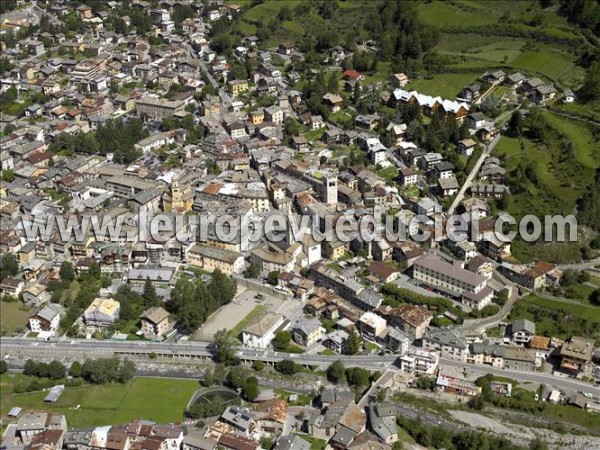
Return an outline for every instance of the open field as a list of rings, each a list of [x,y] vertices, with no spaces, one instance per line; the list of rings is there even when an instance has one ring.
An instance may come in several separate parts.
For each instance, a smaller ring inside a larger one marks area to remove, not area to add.
[[[1,411],[3,416],[15,405],[27,410],[47,410],[65,414],[70,427],[74,428],[101,425],[126,423],[136,418],[142,418],[162,423],[182,421],[185,406],[198,386],[195,380],[185,380],[137,378],[125,385],[115,384],[67,388],[55,403],[47,404],[42,401],[47,393],[39,392],[12,396],[12,388],[16,382],[30,378],[20,374],[9,373],[2,375]]]
[[[478,70],[478,71],[463,73],[448,73],[440,74],[428,79],[424,78],[414,80],[408,85],[408,89],[417,91],[421,93],[433,96],[441,96],[448,99],[454,99],[463,87],[476,81],[483,72]]]
[[[532,295],[526,297],[522,300],[523,302],[551,309],[560,310],[572,315],[580,317],[592,322],[600,322],[600,308],[590,305],[566,303],[555,300],[552,300]]]
[[[28,323],[28,319],[31,311],[26,309],[21,301],[16,301],[11,303],[5,302],[0,302],[0,326],[2,334],[7,334],[8,335],[12,334],[17,330],[26,328]]]

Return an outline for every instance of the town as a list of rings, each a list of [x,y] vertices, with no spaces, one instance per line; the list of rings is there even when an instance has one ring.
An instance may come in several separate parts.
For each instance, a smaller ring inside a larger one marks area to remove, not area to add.
[[[466,439],[486,441],[492,448],[595,448],[600,440],[600,166],[599,146],[600,62],[597,31],[558,0],[517,2],[523,20],[483,2],[133,0],[123,1],[14,0],[2,2],[0,73],[1,118],[0,259],[2,443],[8,450],[374,449],[465,448]],[[572,65],[556,74],[549,68],[519,63],[532,44],[539,58],[576,49]],[[480,13],[483,7],[501,24],[489,31],[457,24]],[[464,39],[485,40],[495,35],[507,49],[459,50]],[[361,232],[348,237],[327,227],[330,219],[357,225]],[[567,218],[538,230],[539,239],[528,239],[536,225],[531,217]],[[275,225],[277,218],[314,225],[301,231]],[[381,236],[368,240],[366,222]],[[384,217],[386,232],[372,217]],[[508,230],[521,233],[505,240]]]

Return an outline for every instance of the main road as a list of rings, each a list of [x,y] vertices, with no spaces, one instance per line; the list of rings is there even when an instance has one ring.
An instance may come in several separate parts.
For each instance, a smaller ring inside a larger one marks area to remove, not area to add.
[[[3,355],[27,357],[27,353],[41,353],[48,358],[52,358],[54,354],[66,357],[74,353],[84,353],[92,357],[104,354],[143,356],[153,354],[177,358],[197,358],[204,359],[212,357],[211,342],[190,341],[175,343],[161,343],[145,341],[127,342],[88,339],[58,340],[46,342],[23,338],[1,337],[0,342],[0,348]],[[259,349],[252,349],[245,347],[238,347],[235,352],[239,358],[245,361],[261,360],[267,363],[274,363],[282,360],[289,359],[300,365],[313,366],[319,366],[328,365],[337,360],[341,360],[347,367],[362,367],[374,370],[382,370],[397,359],[397,355],[338,355],[332,356],[275,352]]]
[[[152,354],[177,358],[199,358],[206,359],[212,357],[211,343],[207,342],[190,341],[182,343],[128,342],[116,342],[103,340],[85,339],[63,340],[43,342],[25,338],[0,337],[0,347],[3,357],[26,359],[34,353],[43,358],[51,359],[57,357],[69,358],[76,354],[91,358],[99,356],[116,355],[146,356]],[[375,354],[361,355],[324,355],[294,354],[239,347],[235,350],[239,358],[245,361],[261,360],[267,363],[273,363],[287,359],[301,365],[312,366],[326,366],[337,360],[341,360],[346,367],[360,367],[372,370],[385,370],[399,357],[393,354],[379,355]],[[483,366],[441,359],[439,365],[463,368],[478,372],[507,376],[524,382],[543,383],[570,391],[584,391],[600,395],[600,389],[576,379],[557,377],[545,373],[510,371]]]

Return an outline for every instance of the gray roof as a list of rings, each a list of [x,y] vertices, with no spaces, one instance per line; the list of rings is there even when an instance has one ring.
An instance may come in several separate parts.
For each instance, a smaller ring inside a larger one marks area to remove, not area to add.
[[[355,398],[354,393],[348,390],[345,390],[328,388],[321,391],[321,403],[349,402],[353,402]]]
[[[49,322],[53,319],[60,314],[60,306],[52,304],[48,304],[40,309],[34,316],[40,318]]]
[[[383,295],[369,288],[364,288],[358,295],[358,299],[362,302],[373,308],[378,308],[383,301]]]
[[[236,426],[237,428],[246,430],[249,429],[252,422],[252,419],[248,413],[240,408],[236,406],[230,406],[222,413],[221,418],[226,421]]]
[[[444,346],[448,346],[463,349],[467,348],[466,344],[461,337],[452,330],[444,329],[438,330],[431,330],[427,332],[423,339],[436,344]]]
[[[388,404],[375,404],[368,407],[369,420],[373,431],[377,436],[384,440],[386,440],[397,433],[396,417],[397,411],[394,405]]]
[[[525,319],[519,319],[514,322],[511,327],[511,332],[514,333],[521,331],[525,331],[533,335],[534,335],[536,330],[536,326],[535,323],[529,320]]]
[[[356,432],[344,426],[340,426],[335,434],[331,440],[335,442],[347,446],[354,440],[357,435]]]
[[[321,326],[321,324],[319,320],[315,318],[301,318],[294,324],[293,329],[297,330],[306,335],[310,334],[312,331]]]
[[[273,450],[310,450],[311,446],[310,443],[296,435],[291,435],[287,436],[280,436]]]

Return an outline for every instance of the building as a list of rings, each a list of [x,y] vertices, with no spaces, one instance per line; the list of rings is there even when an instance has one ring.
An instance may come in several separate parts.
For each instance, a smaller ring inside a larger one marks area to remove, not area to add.
[[[136,100],[136,111],[139,116],[143,116],[154,119],[161,119],[171,117],[176,113],[183,112],[186,105],[184,101],[178,100],[157,99],[157,98],[146,96]]]
[[[377,309],[376,312],[386,319],[389,324],[402,330],[411,340],[420,339],[425,333],[431,321],[433,316],[431,312],[424,308],[416,305],[405,305],[393,308],[386,305]]]
[[[441,374],[439,374],[436,380],[436,388],[442,391],[459,395],[474,396],[480,394],[483,389],[474,383],[469,381]]]
[[[577,375],[585,371],[587,365],[591,362],[594,349],[594,342],[592,339],[588,339],[581,337],[573,336],[561,346],[559,354],[561,359],[560,368],[563,371]]]
[[[105,328],[114,323],[118,319],[120,310],[120,303],[111,298],[96,298],[84,312],[83,316],[86,326],[97,328]]]
[[[396,422],[397,410],[396,406],[392,404],[372,404],[367,407],[367,411],[371,430],[383,441],[387,444],[392,444],[398,441],[397,424]]]
[[[249,86],[248,81],[244,80],[232,80],[228,82],[231,93],[235,97],[236,97],[242,93],[248,91]]]
[[[513,342],[517,344],[525,345],[529,343],[535,334],[536,327],[534,323],[526,319],[519,319],[510,325],[510,335]]]
[[[242,332],[242,341],[245,346],[253,348],[266,349],[275,336],[275,334],[282,326],[285,320],[282,315],[268,312],[260,316],[250,323]]]
[[[49,334],[50,336],[54,335],[59,326],[60,320],[60,313],[61,311],[59,306],[54,304],[47,304],[32,315],[29,319],[29,327],[32,332],[40,333],[44,332]]]
[[[152,307],[141,314],[140,318],[141,330],[146,337],[162,337],[170,330],[169,313],[161,307]]]
[[[325,331],[318,319],[314,318],[301,318],[292,326],[291,331],[292,339],[297,343],[306,347],[309,347],[318,341],[323,336]]]
[[[481,309],[490,303],[493,297],[493,290],[487,286],[487,278],[464,269],[460,266],[455,264],[449,264],[436,255],[432,254],[426,254],[413,263],[413,277],[417,280],[437,289],[442,292],[461,299],[463,304],[476,309]]]
[[[198,244],[193,244],[188,251],[187,256],[189,264],[199,267],[210,272],[212,272],[217,269],[229,276],[240,273],[244,267],[244,259],[241,253],[225,249]]]
[[[299,436],[295,434],[291,434],[293,435],[281,436],[279,437],[275,446],[273,450],[310,450],[311,446],[309,442],[303,439]]]
[[[224,412],[220,415],[220,420],[233,427],[237,433],[245,437],[249,437],[251,432],[254,427],[254,422],[247,410],[245,410],[237,406],[232,405],[226,408]]]
[[[453,331],[448,329],[439,329],[435,330],[430,330],[422,339],[422,344],[423,348],[433,351],[439,351],[442,358],[466,362],[468,351],[468,347],[464,340]]]
[[[438,367],[439,357],[434,353],[425,349],[413,347],[409,347],[407,353],[399,357],[396,363],[402,371],[419,376],[422,375],[433,375]]]
[[[357,323],[357,327],[363,338],[371,341],[375,341],[378,337],[382,335],[385,330],[387,326],[386,320],[374,313],[370,312],[365,312],[360,318]]]

